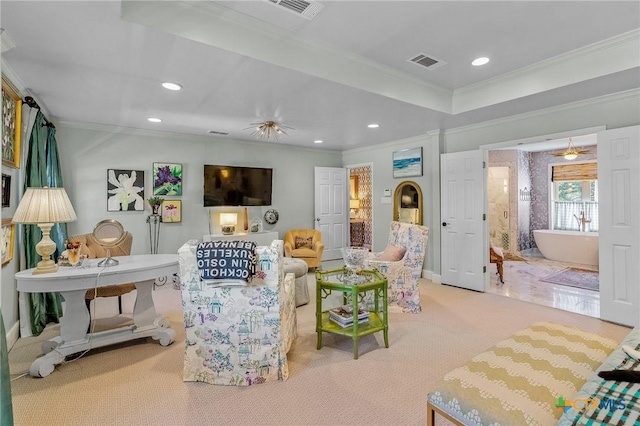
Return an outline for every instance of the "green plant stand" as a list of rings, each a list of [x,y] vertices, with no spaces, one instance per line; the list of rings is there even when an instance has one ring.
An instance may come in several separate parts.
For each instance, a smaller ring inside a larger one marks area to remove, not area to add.
[[[326,332],[351,337],[353,341],[353,349],[354,359],[358,359],[358,340],[363,336],[381,331],[383,332],[385,347],[389,348],[388,337],[388,316],[387,279],[376,270],[360,270],[354,279],[351,279],[345,268],[328,271],[316,271],[316,317],[317,349],[322,349],[322,333]],[[323,301],[334,291],[342,292],[344,304],[350,304],[353,310],[353,325],[344,327],[330,320],[329,310],[323,310]],[[365,308],[369,313],[368,322],[358,323],[358,306],[364,301],[366,292],[373,292],[373,305]]]

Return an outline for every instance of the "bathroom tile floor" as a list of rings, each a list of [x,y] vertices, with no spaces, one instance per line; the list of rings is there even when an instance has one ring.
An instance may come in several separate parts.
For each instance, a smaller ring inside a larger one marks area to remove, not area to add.
[[[495,264],[490,264],[491,280],[488,292],[508,297],[564,310],[593,317],[600,318],[600,307],[599,292],[539,281],[539,279],[571,266],[584,269],[597,269],[583,265],[557,262],[537,257],[527,257],[522,261],[504,261],[504,285],[499,282]]]

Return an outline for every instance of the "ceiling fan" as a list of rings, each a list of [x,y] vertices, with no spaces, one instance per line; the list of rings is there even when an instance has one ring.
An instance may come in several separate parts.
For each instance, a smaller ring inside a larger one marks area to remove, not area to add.
[[[553,154],[554,156],[559,157],[563,157],[567,160],[572,160],[576,159],[578,155],[588,154],[591,152],[587,150],[579,150],[574,147],[573,143],[571,138],[569,138],[568,146],[566,150],[565,151]]]

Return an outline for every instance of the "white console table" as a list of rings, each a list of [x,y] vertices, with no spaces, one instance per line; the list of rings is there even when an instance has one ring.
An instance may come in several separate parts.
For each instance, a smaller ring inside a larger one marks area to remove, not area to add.
[[[60,321],[60,335],[42,343],[42,349],[45,355],[32,362],[29,372],[33,377],[46,377],[53,371],[56,365],[62,363],[66,356],[91,349],[140,338],[152,337],[165,347],[174,341],[176,334],[164,317],[156,313],[152,295],[152,288],[155,278],[172,275],[178,271],[178,261],[177,254],[142,255],[118,256],[119,265],[107,267],[97,267],[98,259],[90,260],[90,267],[61,267],[56,273],[33,275],[33,269],[18,272],[15,276],[17,281],[17,291],[31,293],[60,292],[65,300],[64,311]],[[87,290],[99,287],[128,283],[135,282],[137,293],[133,315],[134,325],[95,333],[87,333],[90,322],[90,315],[85,303],[85,294]]]
[[[206,242],[210,241],[231,240],[246,240],[255,242],[259,246],[269,246],[273,240],[279,239],[278,232],[264,232],[250,233],[238,232],[230,235],[216,234],[203,235],[203,241]]]

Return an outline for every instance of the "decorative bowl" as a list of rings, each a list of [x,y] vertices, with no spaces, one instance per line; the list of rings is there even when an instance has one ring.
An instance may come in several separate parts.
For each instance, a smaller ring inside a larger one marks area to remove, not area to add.
[[[369,253],[369,249],[362,247],[355,247],[351,246],[349,247],[342,247],[341,252],[345,263],[348,269],[354,271],[357,269],[361,268],[365,260]]]

